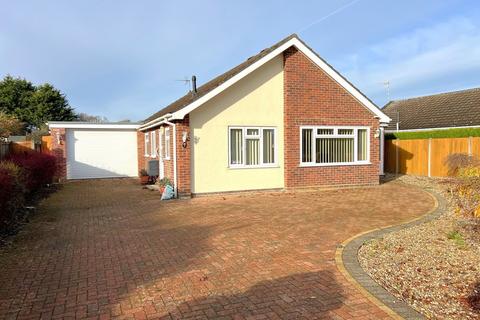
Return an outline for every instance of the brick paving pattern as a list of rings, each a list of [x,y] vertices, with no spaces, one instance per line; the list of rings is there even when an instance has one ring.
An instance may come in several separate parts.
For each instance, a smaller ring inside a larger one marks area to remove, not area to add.
[[[133,180],[101,180],[68,183],[59,191],[44,201],[30,223],[16,236],[13,244],[0,251],[0,319],[108,319],[112,318],[125,319],[380,319],[389,317],[359,293],[337,270],[334,258],[336,246],[349,237],[363,231],[407,220],[426,212],[434,205],[431,197],[415,188],[394,182],[374,187],[330,191],[262,194],[255,197],[230,195],[160,203],[157,193],[143,190]]]

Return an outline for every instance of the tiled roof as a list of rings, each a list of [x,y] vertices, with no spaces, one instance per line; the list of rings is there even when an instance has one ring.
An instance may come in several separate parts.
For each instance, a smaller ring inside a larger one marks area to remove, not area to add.
[[[392,119],[387,129],[393,130],[396,129],[396,123],[399,122],[399,129],[402,130],[468,126],[480,125],[480,88],[474,88],[465,90],[438,94],[401,100],[392,101],[386,104],[382,111]]]
[[[297,34],[292,34],[274,45],[261,51],[257,54],[247,59],[247,60],[226,72],[220,75],[201,86],[197,88],[197,93],[194,95],[191,91],[179,99],[147,118],[144,122],[148,122],[166,114],[176,112],[203,96],[248,67],[293,38],[298,38]]]

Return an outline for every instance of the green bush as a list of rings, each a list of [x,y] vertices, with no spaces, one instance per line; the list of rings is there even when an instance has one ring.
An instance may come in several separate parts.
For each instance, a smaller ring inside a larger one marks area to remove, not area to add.
[[[394,139],[404,140],[415,139],[443,138],[453,138],[476,137],[480,137],[480,128],[455,128],[453,129],[424,131],[402,132],[393,132],[385,134],[385,139],[393,140]]]

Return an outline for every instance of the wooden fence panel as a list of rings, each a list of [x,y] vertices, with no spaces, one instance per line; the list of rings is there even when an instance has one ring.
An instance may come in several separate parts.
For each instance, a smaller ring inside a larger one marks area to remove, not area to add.
[[[0,141],[0,160],[7,156],[9,154],[10,148],[10,144],[11,143],[7,142]]]
[[[478,159],[480,159],[480,137],[472,137],[471,140],[472,148],[471,146],[472,155],[476,157]]]
[[[44,153],[50,153],[52,150],[52,136],[42,136],[41,141],[41,152]]]
[[[400,140],[385,140],[385,153],[384,164],[386,172],[437,177],[443,177],[448,176],[448,168],[446,161],[449,155],[457,153],[470,154],[480,159],[480,137],[474,137],[470,138],[450,138],[428,139]],[[429,163],[430,165],[430,173],[429,170]]]
[[[384,161],[384,171],[386,172],[395,173],[396,171],[396,155],[397,141],[400,141],[398,140],[385,140]]]
[[[16,142],[12,142],[11,145],[10,152],[13,154],[20,154],[26,152],[31,152],[35,150],[33,141],[20,141]]]
[[[400,173],[416,175],[428,175],[428,140],[421,139],[423,140],[399,140],[398,150],[399,172]]]
[[[452,154],[458,153],[469,154],[469,148],[468,146],[469,142],[469,138],[443,138],[441,139],[432,139],[431,150],[431,176],[436,177],[443,177],[448,176],[448,167],[446,163],[448,156]]]

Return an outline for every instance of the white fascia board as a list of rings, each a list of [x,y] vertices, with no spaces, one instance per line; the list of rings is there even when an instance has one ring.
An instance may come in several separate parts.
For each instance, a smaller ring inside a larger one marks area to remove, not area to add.
[[[150,121],[139,126],[139,130],[141,131],[154,127],[171,118],[172,114],[168,113],[151,121]]]
[[[428,131],[444,130],[455,129],[465,129],[472,128],[472,129],[476,128],[480,128],[480,125],[474,125],[472,126],[466,126],[448,127],[428,128],[415,129],[395,130],[396,129],[390,130],[385,130],[386,133],[405,132],[409,132]]]
[[[369,110],[378,117],[381,123],[388,123],[392,120],[378,108],[360,92],[347,81],[337,72],[320,58],[300,41],[297,38],[293,38],[253,64],[245,69],[202,97],[178,111],[173,113],[170,120],[183,119],[186,115],[194,110],[226,89],[231,86],[283,52],[290,47],[294,46],[325,72],[345,89]]]
[[[80,129],[115,129],[132,130],[136,130],[141,126],[138,124],[103,124],[91,123],[59,122],[49,122],[48,124],[49,128],[57,128]]]

